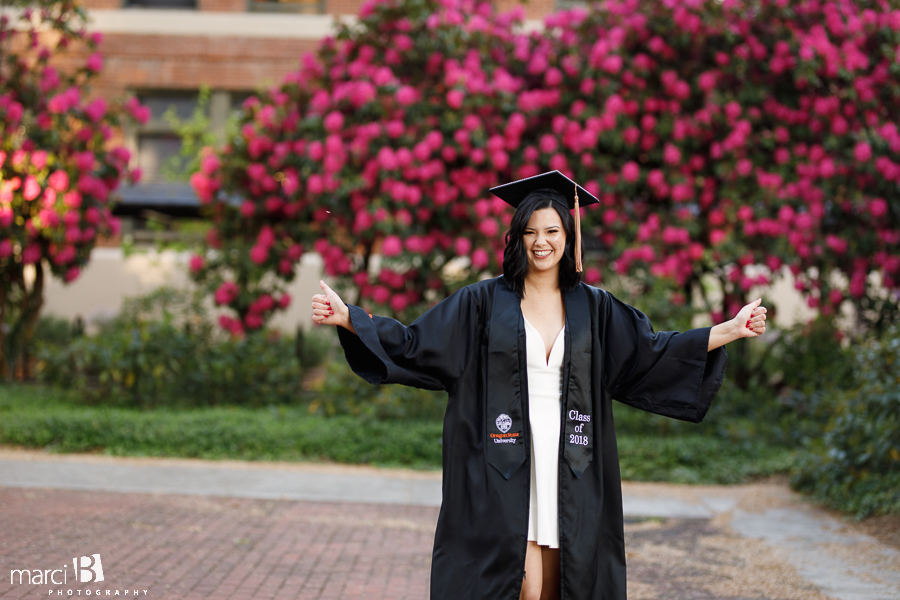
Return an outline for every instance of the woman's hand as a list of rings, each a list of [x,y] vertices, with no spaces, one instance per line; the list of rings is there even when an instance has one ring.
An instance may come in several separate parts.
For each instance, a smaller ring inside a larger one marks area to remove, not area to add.
[[[740,310],[733,320],[736,324],[735,329],[735,333],[740,337],[757,337],[763,334],[766,330],[765,323],[767,310],[764,306],[760,306],[761,298],[746,305]]]
[[[312,296],[312,304],[313,312],[312,319],[316,324],[341,326],[355,333],[355,331],[350,320],[350,316],[349,309],[337,293],[333,290],[321,279],[319,283],[325,294],[316,294]]]

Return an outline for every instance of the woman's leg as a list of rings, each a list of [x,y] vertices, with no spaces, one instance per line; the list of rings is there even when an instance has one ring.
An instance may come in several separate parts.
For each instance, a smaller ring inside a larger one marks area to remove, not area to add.
[[[520,594],[520,600],[541,600],[543,575],[542,572],[542,547],[538,546],[536,542],[528,540],[527,545],[525,561],[525,574],[522,587]]]
[[[560,596],[560,566],[559,549],[552,549],[548,546],[540,546],[542,562],[542,584],[540,600],[558,600]]]

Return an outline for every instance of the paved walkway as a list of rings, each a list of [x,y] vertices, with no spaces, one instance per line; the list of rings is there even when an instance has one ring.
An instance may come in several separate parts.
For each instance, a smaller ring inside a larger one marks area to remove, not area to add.
[[[121,458],[86,455],[48,455],[38,451],[0,450],[0,598],[97,596],[197,599],[428,599],[431,543],[440,499],[440,474],[346,466]],[[851,600],[897,600],[900,596],[900,553],[808,504],[780,484],[733,486],[682,486],[628,483],[624,484],[630,599]],[[104,579],[99,583],[74,583],[73,557],[100,554]],[[66,576],[65,585],[46,584],[54,568],[57,581]],[[7,573],[26,568],[23,582]]]

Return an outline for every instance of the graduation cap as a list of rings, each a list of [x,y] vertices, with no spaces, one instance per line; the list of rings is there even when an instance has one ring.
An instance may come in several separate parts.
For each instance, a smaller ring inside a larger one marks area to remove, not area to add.
[[[575,210],[575,231],[576,235],[575,248],[576,272],[582,272],[580,220],[580,206],[588,206],[594,204],[599,204],[599,200],[589,192],[559,171],[555,170],[491,188],[489,191],[515,208],[533,192],[551,192],[546,195],[568,210]]]

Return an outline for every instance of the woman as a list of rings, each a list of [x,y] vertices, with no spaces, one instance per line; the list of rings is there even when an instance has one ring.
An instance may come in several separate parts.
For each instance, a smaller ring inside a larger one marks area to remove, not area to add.
[[[580,241],[572,215],[573,195],[597,200],[556,171],[520,183],[505,200],[518,207],[507,234],[503,276],[465,286],[423,314],[409,328],[393,319],[367,315],[359,306],[347,305],[322,281],[323,294],[313,295],[313,322],[338,326],[339,337],[352,370],[371,383],[396,383],[449,391],[443,438],[443,500],[435,536],[431,585],[431,599],[625,600],[625,563],[621,489],[611,399],[662,415],[698,423],[703,418],[724,377],[727,358],[723,345],[737,338],[760,336],[765,330],[765,309],[758,300],[745,306],[730,322],[684,332],[654,332],[647,316],[603,290],[580,282]]]

